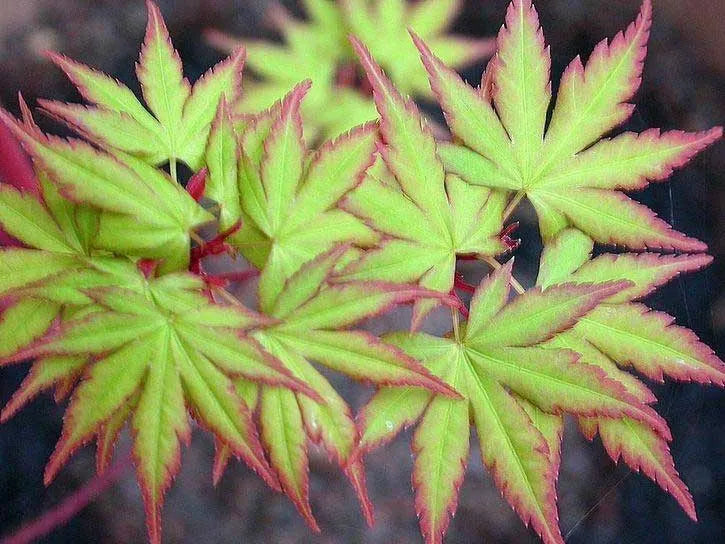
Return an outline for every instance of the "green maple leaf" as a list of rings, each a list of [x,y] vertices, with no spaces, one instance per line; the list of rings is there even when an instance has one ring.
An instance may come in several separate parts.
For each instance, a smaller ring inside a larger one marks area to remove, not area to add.
[[[4,175],[0,182],[0,198],[2,202],[0,209],[0,221],[3,231],[14,238],[14,242],[6,245],[67,254],[90,255],[93,236],[98,227],[97,213],[88,206],[70,201],[52,181],[47,171],[37,164],[33,164],[20,143],[27,138],[42,138],[43,134],[37,126],[21,94],[19,100],[23,115],[22,122],[16,120],[4,110],[0,110],[0,118],[3,132],[2,153],[6,162]]]
[[[82,290],[98,286],[124,285],[130,288],[140,287],[136,265],[126,259],[99,255],[91,248],[98,226],[98,213],[87,206],[74,203],[64,198],[43,170],[36,165],[35,171],[15,138],[8,132],[3,141],[3,156],[14,157],[6,182],[0,185],[0,230],[13,237],[15,247],[6,247],[1,250],[0,296],[4,307],[0,324],[0,357],[10,356],[41,338],[50,327],[68,317],[86,311],[94,302]],[[7,420],[42,390],[56,386],[56,399],[60,400],[70,391],[86,364],[88,358],[71,356],[59,357],[50,356],[38,358],[18,391],[3,409],[0,421]],[[21,97],[25,128],[35,133],[39,132]],[[14,156],[9,148],[15,145]]]
[[[641,74],[651,18],[650,1],[626,32],[598,45],[585,67],[577,57],[566,70],[551,114],[550,58],[531,0],[513,0],[498,39],[498,52],[476,91],[449,69],[486,55],[490,43],[443,35],[462,3],[458,0],[305,0],[309,24],[274,11],[286,44],[248,43],[252,68],[261,78],[240,95],[244,52],[239,49],[190,86],[157,6],[148,0],[149,21],[137,72],[146,106],[118,81],[59,55],[51,55],[92,106],[43,101],[44,110],[68,124],[95,145],[42,134],[21,98],[21,121],[0,109],[0,118],[34,160],[32,166],[0,126],[0,240],[0,340],[0,366],[33,359],[28,375],[0,414],[3,423],[43,390],[54,389],[56,401],[71,396],[61,438],[45,471],[46,484],[81,445],[96,440],[98,472],[107,469],[121,430],[129,422],[152,543],[160,543],[163,498],[180,466],[181,443],[190,441],[190,416],[215,435],[217,450],[213,473],[217,481],[231,456],[240,457],[274,489],[285,491],[311,528],[319,530],[310,505],[308,444],[319,443],[350,480],[370,524],[372,516],[361,456],[418,421],[414,438],[416,506],[426,542],[441,542],[455,511],[475,426],[483,459],[506,500],[546,542],[560,542],[555,485],[560,463],[564,413],[574,415],[587,438],[599,435],[608,454],[651,477],[696,519],[694,500],[673,465],[666,422],[653,410],[654,394],[628,368],[656,382],[669,378],[725,386],[725,364],[691,332],[637,301],[679,274],[705,267],[712,259],[704,254],[665,256],[649,253],[592,256],[594,242],[698,252],[706,246],[678,232],[623,194],[664,178],[722,135],[720,127],[699,133],[649,131],[601,139],[629,117]],[[260,270],[258,314],[244,307],[204,275],[198,258],[190,259],[190,236],[214,218],[177,183],[177,160],[197,171],[207,197],[218,202],[219,245],[227,241]],[[485,259],[497,268],[475,291],[468,320],[443,337],[399,332],[380,338],[355,327],[401,303],[414,303],[413,328],[438,304],[462,307],[451,293],[458,257]],[[502,225],[523,196],[536,208],[545,244],[536,287],[509,301],[512,262],[502,267],[492,258],[510,249]],[[407,93],[430,96],[416,46],[454,136],[453,143],[439,143]],[[328,370],[380,387],[355,424],[350,408],[325,376]],[[374,97],[344,85],[354,79],[354,52],[362,60]],[[343,133],[311,152],[303,139],[303,120],[310,138]],[[230,305],[217,303],[214,293],[225,295]],[[348,31],[359,36],[349,48]],[[381,123],[359,124],[378,115]],[[168,161],[170,176],[157,168]]]
[[[365,125],[322,145],[316,153],[309,153],[303,140],[300,105],[310,83],[299,85],[279,103],[252,119],[236,134],[230,116],[221,109],[212,133],[207,154],[209,177],[206,194],[221,203],[221,227],[226,229],[241,218],[242,226],[238,233],[229,238],[229,242],[262,271],[260,279],[260,306],[264,312],[270,310],[272,298],[284,284],[303,264],[341,243],[348,242],[369,246],[377,241],[378,235],[361,220],[336,207],[339,200],[356,185],[372,160],[377,134],[375,124]]]
[[[412,101],[404,99],[387,78],[361,43],[354,39],[354,46],[368,75],[382,120],[380,129],[383,145],[378,146],[383,161],[369,171],[362,184],[345,198],[343,208],[365,219],[386,237],[378,248],[367,251],[362,258],[345,269],[342,275],[344,279],[380,279],[388,281],[418,282],[424,287],[447,293],[453,288],[456,259],[457,255],[475,255],[490,256],[502,253],[507,249],[499,236],[506,197],[500,192],[470,185],[454,175],[446,175],[437,151],[437,145],[431,132]],[[413,321],[418,322],[435,305],[436,301],[420,301]]]
[[[67,306],[80,307],[93,303],[81,290],[92,287],[122,284],[134,286],[137,274],[135,265],[124,258],[116,258],[98,254],[91,246],[98,226],[98,213],[87,206],[75,204],[63,197],[41,167],[35,170],[28,164],[27,178],[31,181],[30,186],[19,189],[14,185],[0,183],[0,230],[13,237],[18,247],[6,247],[2,249],[2,270],[0,274],[0,292],[5,308],[0,322],[1,356],[6,356],[24,347],[44,334],[50,325],[61,317]],[[29,118],[29,126],[35,133],[36,129]],[[42,367],[45,363],[39,362],[37,366]],[[15,141],[9,134],[9,140]],[[13,145],[8,141],[4,145]]]
[[[313,140],[319,137],[334,137],[377,117],[373,102],[368,97],[354,89],[338,85],[338,77],[341,67],[352,58],[347,36],[347,28],[340,8],[329,0],[304,0],[303,5],[309,17],[308,21],[300,21],[291,16],[277,3],[267,11],[284,40],[284,44],[277,44],[263,40],[239,39],[217,31],[209,31],[206,36],[212,44],[224,51],[232,51],[243,46],[247,52],[249,69],[258,76],[256,80],[245,80],[245,93],[234,109],[237,114],[253,114],[266,109],[288,93],[289,89],[301,81],[309,79],[315,82],[302,107],[302,114],[308,135]]]
[[[651,21],[651,2],[646,0],[636,21],[610,43],[603,41],[596,47],[585,68],[578,56],[564,72],[551,119],[547,127],[547,113],[551,99],[550,60],[536,12],[529,0],[514,0],[508,10],[505,24],[498,37],[498,50],[483,88],[475,91],[434,55],[421,38],[413,36],[429,73],[431,84],[457,143],[440,146],[439,151],[446,167],[472,183],[517,192],[516,200],[526,195],[538,213],[542,235],[546,241],[568,226],[574,226],[601,243],[622,245],[636,249],[651,247],[687,251],[701,251],[707,248],[704,244],[675,231],[650,210],[627,197],[622,191],[645,188],[650,180],[662,180],[702,149],[722,136],[722,128],[696,133],[647,131],[641,134],[625,133],[610,139],[601,137],[628,119],[634,107],[627,103],[639,86]]]
[[[725,386],[725,364],[689,330],[673,325],[674,319],[666,314],[653,311],[636,301],[681,273],[697,270],[709,264],[712,259],[706,255],[663,256],[652,253],[628,254],[604,254],[592,259],[593,241],[579,231],[567,229],[558,234],[544,250],[537,284],[543,288],[562,282],[578,283],[629,280],[632,285],[604,301],[580,320],[573,329],[557,336],[548,343],[553,347],[571,349],[581,354],[583,361],[599,367],[609,376],[623,383],[629,392],[647,404],[656,400],[651,391],[634,376],[620,369],[630,367],[652,380],[663,381],[664,376],[676,380]],[[642,471],[673,496],[691,518],[696,519],[695,507],[687,487],[679,478],[666,441],[650,428],[640,422],[626,418],[581,418],[580,423],[586,435],[592,440],[598,429],[606,450],[616,462],[620,456],[635,470]]]
[[[75,241],[54,243],[52,247],[59,247],[69,244],[85,244],[85,250],[94,249],[124,255],[162,260],[161,271],[173,271],[187,268],[189,264],[190,232],[202,225],[213,221],[213,216],[205,210],[178,184],[166,174],[137,158],[119,151],[112,155],[98,150],[87,143],[77,140],[66,140],[23,126],[4,110],[0,110],[0,118],[10,127],[42,171],[64,198],[56,198],[59,202],[69,200],[82,205],[79,213],[86,215],[79,220],[86,222],[82,232],[78,232]],[[27,209],[16,214],[18,220],[24,213],[26,237],[36,234],[50,240],[59,233],[40,211]],[[31,205],[26,198],[25,207]]]
[[[582,362],[574,351],[541,345],[558,333],[568,329],[597,305],[631,284],[625,282],[561,284],[542,290],[538,287],[508,302],[512,262],[491,275],[475,291],[468,323],[448,337],[439,338],[424,334],[395,334],[384,338],[413,356],[462,395],[463,400],[429,396],[428,392],[402,388],[386,388],[377,393],[360,414],[360,454],[393,437],[403,427],[421,419],[412,443],[416,456],[413,479],[416,490],[416,505],[426,542],[441,542],[455,507],[469,451],[469,420],[476,427],[484,462],[507,501],[546,542],[563,542],[558,527],[555,484],[559,460],[561,421],[555,414],[571,413],[583,416],[627,417],[669,438],[667,424],[648,406],[626,390],[625,386],[595,366]]]
[[[346,37],[351,33],[357,35],[372,51],[374,55],[390,74],[395,84],[405,92],[428,98],[431,94],[415,49],[408,38],[407,29],[412,28],[428,39],[436,53],[453,66],[462,67],[490,55],[495,47],[492,39],[480,40],[445,34],[463,5],[460,0],[426,0],[415,2],[404,0],[305,0],[303,4],[309,17],[307,21],[296,20],[277,5],[269,10],[273,22],[285,41],[282,45],[260,40],[237,39],[217,31],[208,32],[208,38],[216,46],[227,52],[244,45],[248,53],[249,68],[259,76],[259,81],[244,83],[248,90],[236,109],[240,113],[253,113],[267,108],[300,80],[311,79],[314,85],[302,110],[305,126],[310,136],[335,136],[376,117],[375,106],[368,96],[343,84],[341,77],[355,78],[350,64],[355,60]]]
[[[463,2],[459,0],[425,0],[414,2],[403,0],[340,0],[351,33],[363,43],[389,75],[394,84],[404,93],[425,97],[432,97],[425,75],[425,71],[421,69],[417,51],[409,39],[408,30],[411,29],[425,38],[435,53],[448,64],[456,68],[462,68],[494,53],[495,43],[494,39],[474,39],[445,34],[462,8]]]
[[[232,380],[240,377],[317,396],[315,392],[266,351],[250,335],[250,330],[270,324],[270,320],[238,305],[224,306],[213,303],[203,294],[204,283],[196,276],[180,272],[145,281],[140,291],[117,287],[92,288],[85,291],[96,303],[89,310],[64,320],[60,326],[32,345],[3,359],[7,363],[38,357],[52,360],[57,368],[59,358],[85,358],[84,380],[75,388],[64,423],[62,435],[46,469],[45,480],[47,484],[77,448],[97,436],[101,445],[99,465],[103,466],[119,429],[126,419],[130,420],[134,438],[133,450],[139,479],[146,502],[150,540],[160,542],[160,513],[164,494],[180,466],[180,441],[188,442],[190,437],[189,412],[272,486],[279,486],[265,459],[249,409],[234,391]],[[64,372],[77,375],[77,367],[68,364]]]
[[[351,58],[343,14],[334,1],[326,0],[301,0],[308,18],[304,22],[290,15],[280,4],[273,4],[266,13],[283,38],[285,44],[277,44],[265,40],[239,39],[216,30],[209,30],[206,34],[208,40],[219,49],[233,51],[243,46],[248,52],[248,67],[257,75],[262,77],[262,81],[244,82],[251,96],[244,97],[240,109],[251,113],[267,108],[287,93],[289,89],[302,80],[312,79],[322,87],[333,85],[338,65]],[[259,108],[253,110],[250,105],[259,102]],[[268,99],[266,103],[258,101]]]
[[[317,399],[277,387],[256,386],[246,383],[238,385],[249,393],[249,387],[255,387],[250,404],[256,405],[260,421],[262,441],[282,485],[310,526],[319,530],[310,508],[307,457],[307,441],[320,442],[333,460],[342,466],[356,489],[368,522],[372,524],[372,507],[367,499],[362,464],[350,458],[359,437],[349,407],[323,375],[312,365],[311,360],[356,380],[382,385],[405,385],[454,397],[455,392],[430,374],[423,366],[400,350],[361,330],[347,330],[362,320],[381,314],[394,305],[429,296],[444,298],[415,286],[372,282],[328,283],[335,267],[348,249],[342,245],[307,264],[289,279],[281,290],[277,291],[265,315],[275,323],[253,335],[267,350],[281,360],[297,379],[303,382],[318,395]],[[220,450],[218,465],[224,466],[226,451]]]
[[[309,17],[307,21],[298,21],[277,4],[268,10],[273,22],[284,38],[284,46],[266,41],[246,39],[240,40],[217,31],[208,31],[207,36],[211,43],[220,49],[231,52],[242,46],[247,52],[249,69],[258,76],[257,80],[245,81],[245,93],[234,109],[237,114],[253,114],[268,108],[282,97],[299,82],[309,79],[315,82],[302,107],[302,115],[309,139],[315,140],[319,137],[334,137],[377,117],[375,107],[370,98],[355,90],[338,84],[338,77],[341,67],[350,60],[351,55],[343,14],[333,1],[326,0],[304,0],[303,4]]]
[[[220,100],[224,98],[230,103],[235,103],[241,95],[241,74],[244,62],[244,50],[237,50],[227,59],[208,71],[192,87],[183,75],[181,61],[171,42],[167,29],[157,5],[147,0],[149,20],[137,68],[137,74],[148,111],[132,91],[113,78],[57,54],[50,54],[51,60],[60,67],[77,87],[82,96],[96,106],[88,106],[43,100],[41,104],[48,113],[64,121],[85,137],[105,148],[122,151],[140,158],[154,165],[170,162],[174,174],[177,160],[184,162],[194,171],[200,167],[211,123]]]

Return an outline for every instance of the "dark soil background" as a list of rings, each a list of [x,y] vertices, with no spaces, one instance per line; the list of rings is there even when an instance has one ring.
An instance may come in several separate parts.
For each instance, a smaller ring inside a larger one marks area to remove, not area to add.
[[[660,399],[659,408],[672,427],[675,441],[671,449],[683,478],[693,492],[701,522],[693,524],[655,484],[610,461],[597,441],[589,445],[571,425],[565,436],[563,468],[559,482],[561,527],[570,543],[725,543],[725,392],[688,384],[654,386]],[[348,483],[320,452],[311,452],[311,479],[314,510],[323,529],[321,537],[310,533],[287,500],[266,490],[260,480],[239,463],[232,465],[217,489],[210,484],[213,445],[206,434],[196,433],[191,447],[183,452],[183,468],[168,496],[164,517],[165,543],[420,542],[410,486],[411,459],[408,434],[368,458],[368,484],[377,509],[377,527],[366,529]],[[0,102],[16,112],[16,94],[20,89],[32,105],[36,98],[79,99],[61,74],[39,55],[42,50],[54,49],[104,70],[136,89],[133,67],[146,20],[142,0],[0,0]],[[652,40],[636,114],[625,128],[639,130],[652,126],[698,130],[725,123],[725,3],[721,0],[656,0]],[[691,327],[722,356],[725,351],[725,146],[720,142],[666,182],[635,195],[678,229],[708,242],[717,261],[710,269],[674,282],[651,299],[651,306],[677,316],[677,323]],[[42,469],[60,432],[62,409],[44,396],[0,429],[0,535],[5,535],[52,507],[93,475],[93,450],[82,450],[47,490],[42,485]],[[159,2],[190,77],[194,79],[221,56],[204,44],[200,30],[211,25],[242,35],[273,35],[262,16],[266,2],[237,0],[169,0]],[[587,56],[597,42],[623,29],[637,15],[637,0],[540,0],[537,5],[552,53],[555,82],[576,53]],[[489,542],[537,542],[501,498],[483,468],[474,446],[458,509],[447,539],[450,543]],[[130,469],[122,479],[70,522],[41,541],[51,543],[137,543],[146,540],[141,496]],[[505,0],[470,0],[455,30],[476,35],[494,35],[504,18]],[[523,280],[530,283],[536,272],[538,244],[530,210],[521,209],[523,244],[518,260]],[[0,372],[0,402],[5,403],[26,372],[24,365]],[[358,407],[371,392],[363,387],[342,385],[353,405]],[[480,70],[465,74],[470,81],[478,81]],[[119,447],[119,455],[128,450],[127,439]]]

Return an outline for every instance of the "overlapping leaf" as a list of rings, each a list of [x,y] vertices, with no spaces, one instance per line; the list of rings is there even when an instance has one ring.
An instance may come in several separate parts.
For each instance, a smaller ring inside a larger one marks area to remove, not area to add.
[[[52,252],[89,255],[89,241],[95,231],[97,218],[87,207],[76,205],[64,198],[48,177],[46,172],[34,166],[16,136],[19,132],[22,138],[28,133],[37,136],[41,134],[29,113],[21,95],[20,103],[24,113],[22,125],[4,111],[0,109],[0,135],[0,191],[2,203],[0,207],[0,222],[4,247],[31,248]]]
[[[3,311],[0,320],[0,356],[5,357],[25,348],[43,336],[51,326],[57,325],[64,317],[78,314],[93,306],[93,302],[82,290],[92,287],[124,284],[129,288],[139,287],[136,268],[129,260],[92,255],[90,244],[97,228],[97,214],[90,208],[65,200],[42,171],[37,176],[30,161],[8,127],[2,124],[2,168],[0,190],[0,227],[6,238],[0,256],[2,267],[0,289]],[[87,358],[74,356],[58,357],[51,356],[36,359],[20,388],[1,411],[0,421],[6,421],[42,390],[55,387],[57,400],[64,398],[77,380],[88,362]],[[21,98],[21,106],[24,110],[24,125],[29,131],[38,131]]]
[[[230,117],[221,111],[214,128],[207,157],[210,175],[207,185],[207,195],[221,203],[222,228],[226,228],[242,217],[242,226],[238,233],[229,238],[229,242],[262,271],[260,282],[260,306],[265,311],[271,311],[273,297],[302,264],[329,250],[339,243],[348,242],[369,246],[377,241],[378,235],[361,220],[337,207],[338,200],[359,183],[361,177],[372,161],[378,131],[374,124],[365,125],[321,146],[314,154],[308,152],[303,139],[300,106],[310,84],[302,82],[284,100],[250,120],[239,136],[240,146],[234,150],[236,138]],[[223,154],[227,157],[222,164],[214,158]]]
[[[243,49],[235,50],[231,56],[208,71],[192,87],[183,75],[181,61],[171,42],[167,29],[157,6],[151,0],[147,0],[149,20],[137,68],[137,74],[148,111],[130,89],[111,77],[57,54],[50,54],[51,60],[61,68],[76,86],[83,97],[95,106],[88,106],[50,101],[40,102],[48,113],[64,121],[93,142],[110,149],[123,151],[154,165],[170,162],[173,173],[177,160],[185,163],[195,171],[200,167],[210,127],[219,102],[223,97],[230,104],[236,103],[241,94],[241,75],[245,57]]]
[[[134,438],[134,457],[147,508],[150,540],[160,542],[160,513],[164,493],[178,470],[180,461],[180,441],[189,441],[188,411],[271,485],[277,488],[277,482],[266,461],[248,407],[234,391],[232,380],[240,377],[316,396],[315,392],[281,363],[269,354],[250,336],[248,330],[269,324],[269,320],[238,306],[224,306],[212,303],[203,294],[203,281],[189,274],[171,274],[147,282],[140,291],[117,287],[92,288],[86,292],[96,303],[95,308],[64,320],[60,326],[32,345],[3,359],[7,363],[40,356],[56,365],[61,358],[90,358],[83,380],[75,389],[65,419],[61,438],[46,469],[45,479],[48,483],[77,448],[97,436],[104,450],[110,449],[117,431],[126,419],[130,420]],[[126,411],[127,403],[135,401],[134,409]]]
[[[95,220],[97,224],[84,224],[84,231],[76,234],[73,244],[86,244],[86,248],[106,250],[120,254],[161,260],[161,271],[187,269],[189,262],[190,234],[192,230],[213,220],[213,216],[206,211],[166,174],[136,158],[118,151],[113,155],[100,151],[82,141],[61,139],[23,126],[5,111],[0,109],[0,118],[9,125],[42,171],[50,178],[48,187],[74,202],[83,204],[75,215],[75,222]],[[58,250],[68,242],[58,242],[58,227],[53,227],[36,204],[26,198],[22,202],[13,197],[13,207],[22,213],[14,213],[14,220],[25,218],[26,224],[17,226],[26,232],[25,236],[42,235],[43,249]],[[57,195],[58,211],[66,216],[71,212],[63,211],[65,199]],[[99,215],[94,212],[88,212],[88,208],[104,211]],[[40,239],[33,239],[30,244],[42,243]]]
[[[121,429],[130,421],[137,469],[147,508],[151,541],[159,542],[163,496],[180,465],[180,443],[190,439],[189,414],[214,433],[218,446],[213,475],[218,479],[231,454],[241,457],[273,487],[285,491],[311,527],[318,528],[309,503],[308,442],[319,443],[350,479],[370,523],[373,511],[366,494],[362,455],[419,420],[414,438],[416,505],[426,541],[441,542],[454,512],[470,448],[470,425],[475,425],[484,462],[507,501],[546,542],[559,542],[555,484],[560,461],[563,413],[574,414],[588,438],[598,433],[608,453],[658,482],[695,518],[694,504],[668,452],[669,428],[650,406],[655,396],[628,368],[648,377],[725,385],[725,365],[692,333],[636,301],[679,274],[710,263],[706,255],[661,256],[651,253],[591,256],[593,242],[700,252],[704,244],[678,233],[622,193],[664,178],[721,135],[720,128],[696,134],[650,131],[599,140],[631,115],[630,99],[638,86],[650,23],[650,2],[626,32],[598,45],[585,67],[577,58],[565,72],[550,122],[549,54],[531,1],[514,0],[498,40],[498,52],[477,92],[448,68],[484,55],[487,44],[443,36],[460,1],[305,0],[310,25],[273,11],[286,45],[250,44],[253,69],[263,78],[239,96],[243,53],[239,50],[190,87],[156,5],[148,1],[149,22],[137,72],[147,109],[128,88],[108,77],[58,55],[51,55],[93,106],[43,102],[43,107],[103,149],[42,134],[21,99],[22,121],[0,110],[0,117],[32,157],[32,165],[0,126],[0,363],[34,359],[29,374],[0,415],[3,422],[41,391],[54,388],[56,399],[71,398],[61,438],[45,473],[49,482],[77,447],[95,439],[99,472],[108,466]],[[493,258],[512,247],[501,231],[508,214],[525,195],[534,203],[546,242],[537,287],[509,301],[511,263],[492,273],[474,293],[469,319],[443,338],[398,332],[382,339],[352,327],[399,303],[415,302],[414,327],[437,304],[459,304],[450,293],[458,256],[476,256],[498,266]],[[258,293],[261,314],[215,301],[220,278],[200,274],[204,243],[190,264],[190,235],[214,218],[175,182],[178,160],[199,171],[189,192],[216,200],[221,233],[210,247],[231,243],[261,271]],[[424,73],[405,27],[418,31],[414,38],[456,142],[438,143],[412,101],[398,91],[426,94]],[[360,93],[345,36],[351,30],[361,38],[352,42],[370,81],[382,125],[361,125],[309,152],[302,135],[303,118],[311,135],[336,134],[375,116],[372,100]],[[349,407],[324,376],[328,369],[381,387],[354,424]],[[168,161],[170,176],[155,168]],[[372,56],[389,72],[396,90]]]
[[[456,389],[465,399],[433,398],[424,392],[396,388],[382,389],[361,412],[361,454],[391,438],[403,427],[421,419],[414,438],[416,503],[423,533],[427,542],[441,542],[454,511],[469,449],[469,417],[477,429],[484,463],[492,472],[495,482],[514,509],[547,542],[561,542],[555,503],[555,485],[559,454],[560,421],[553,414],[571,413],[588,416],[627,417],[665,436],[670,436],[666,424],[652,409],[626,390],[624,385],[595,366],[581,361],[575,352],[565,349],[552,349],[540,344],[560,332],[568,329],[601,302],[629,285],[625,282],[562,284],[543,290],[534,288],[507,304],[512,267],[510,263],[484,280],[475,293],[468,323],[449,337],[439,338],[423,334],[410,335],[396,334],[386,339],[422,361],[430,371]]]
[[[116,258],[95,254],[90,246],[97,228],[98,214],[86,206],[74,204],[64,198],[42,170],[36,175],[27,157],[11,134],[6,134],[2,144],[7,150],[4,155],[9,158],[3,173],[4,183],[0,183],[0,228],[12,243],[1,249],[0,297],[4,310],[0,322],[1,356],[9,355],[43,335],[50,326],[68,312],[93,303],[81,290],[93,287],[124,284],[131,288],[138,287],[136,266],[125,258]],[[39,369],[46,368],[45,361],[39,361],[31,375],[44,374]],[[17,399],[13,412],[23,404]],[[27,382],[29,389],[36,387]]]
[[[275,4],[267,13],[284,39],[284,45],[258,40],[238,39],[217,31],[208,32],[209,41],[222,50],[230,51],[243,45],[249,53],[249,67],[260,77],[260,81],[244,83],[248,90],[239,105],[238,112],[253,113],[266,108],[285,94],[291,86],[302,80],[311,79],[314,85],[302,111],[306,129],[312,138],[321,133],[327,137],[335,136],[376,117],[375,107],[369,97],[353,87],[355,80],[354,57],[347,41],[348,34],[355,34],[369,47],[397,85],[405,92],[424,97],[430,97],[430,90],[414,49],[408,38],[407,29],[412,28],[428,39],[435,52],[453,66],[462,67],[490,55],[494,48],[494,40],[466,38],[445,33],[460,10],[461,0],[427,0],[412,2],[405,0],[305,0],[303,4],[309,17],[308,21],[297,20]]]
[[[504,196],[499,192],[469,185],[456,176],[446,175],[437,153],[437,145],[429,128],[425,123],[412,101],[404,99],[389,81],[362,44],[354,40],[354,46],[368,75],[382,120],[381,133],[384,143],[378,147],[383,161],[368,173],[361,185],[346,197],[343,207],[368,222],[387,237],[377,248],[367,252],[360,261],[352,264],[343,274],[344,279],[379,279],[390,281],[420,282],[421,286],[447,293],[453,288],[456,256],[461,254],[494,255],[504,252],[506,247],[498,235],[501,230]],[[419,321],[436,302],[425,301],[418,305],[415,320]]]
[[[248,54],[248,66],[258,77],[256,81],[245,80],[245,92],[235,109],[236,113],[253,114],[268,108],[285,95],[299,82],[308,79],[315,81],[301,110],[309,138],[333,137],[376,118],[375,106],[369,98],[357,90],[341,83],[341,72],[352,70],[344,67],[352,59],[347,37],[348,30],[341,11],[334,1],[326,0],[304,0],[303,4],[309,17],[307,21],[296,20],[277,3],[268,9],[268,14],[285,41],[283,45],[262,40],[238,39],[217,31],[209,31],[206,35],[212,44],[224,51],[232,51],[243,46]],[[355,78],[353,71],[349,77]]]
[[[662,381],[665,376],[677,380],[725,385],[725,364],[689,330],[673,325],[674,318],[634,302],[681,273],[696,270],[710,263],[712,259],[706,255],[661,256],[653,253],[627,254],[604,254],[590,260],[594,242],[579,231],[567,229],[555,237],[542,256],[538,284],[544,288],[562,282],[618,281],[626,279],[632,282],[631,286],[610,297],[580,320],[574,329],[558,336],[549,342],[552,347],[570,349],[582,354],[582,360],[599,367],[611,377],[621,381],[629,391],[643,402],[652,402],[655,398],[645,385],[618,367],[631,367],[652,380]],[[581,422],[585,433],[592,439],[598,428],[606,449],[616,462],[620,456],[634,469],[642,471],[673,495],[690,517],[696,518],[694,503],[685,484],[679,479],[665,439],[632,418],[586,418]]]
[[[404,93],[425,97],[429,97],[431,93],[415,49],[409,40],[408,29],[415,31],[425,38],[437,55],[453,68],[462,68],[491,55],[495,48],[495,41],[491,39],[477,39],[445,34],[462,8],[462,0],[425,0],[414,2],[403,0],[339,0],[351,33],[359,38],[371,52],[373,56],[386,71],[396,86]]]
[[[429,73],[431,84],[458,144],[441,145],[440,153],[446,167],[472,183],[517,192],[517,197],[526,195],[537,210],[543,239],[548,240],[567,226],[574,226],[601,243],[622,245],[635,249],[660,248],[690,252],[705,250],[704,244],[675,231],[650,210],[627,197],[622,191],[644,188],[649,182],[663,179],[705,147],[721,137],[722,128],[696,133],[647,131],[641,134],[625,133],[610,139],[602,137],[628,119],[634,109],[629,101],[639,86],[651,21],[651,2],[645,0],[639,17],[625,32],[619,34],[609,43],[605,40],[596,47],[585,68],[578,56],[564,72],[550,123],[545,127],[551,97],[550,58],[536,12],[530,0],[514,0],[509,7],[505,24],[498,37],[498,51],[488,74],[489,85],[477,91],[467,85],[431,51],[421,38],[413,36]]]
[[[357,380],[382,385],[409,385],[415,391],[455,396],[454,392],[408,355],[363,330],[344,330],[364,319],[380,314],[394,305],[429,296],[445,298],[414,286],[370,282],[328,283],[329,277],[347,248],[338,247],[307,264],[289,279],[284,287],[275,293],[266,314],[276,322],[253,336],[288,367],[295,376],[318,395],[317,399],[276,387],[260,386],[253,396],[259,415],[263,442],[282,485],[310,526],[318,529],[310,508],[307,460],[307,440],[320,443],[334,460],[342,466],[356,489],[368,521],[372,524],[372,508],[366,496],[363,469],[359,460],[351,460],[351,454],[357,442],[358,434],[348,406],[323,375],[312,365],[311,360]],[[223,466],[226,452],[222,449],[219,463]],[[244,388],[255,387],[244,383]]]

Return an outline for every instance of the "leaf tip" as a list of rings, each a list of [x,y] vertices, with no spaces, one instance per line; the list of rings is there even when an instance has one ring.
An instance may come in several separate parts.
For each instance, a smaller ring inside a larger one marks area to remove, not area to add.
[[[59,52],[52,50],[48,49],[41,52],[41,55],[60,69],[67,74],[69,74],[74,66],[75,62],[65,55]]]
[[[186,186],[187,191],[196,202],[200,202],[205,192],[208,175],[208,167],[204,167],[194,174],[189,180]]]
[[[149,505],[146,509],[146,519],[148,535],[150,544],[161,544],[161,506],[155,503],[153,505]]]
[[[215,451],[212,469],[212,482],[214,487],[216,487],[220,481],[226,469],[231,458],[231,452],[230,447],[216,439],[215,442]]]
[[[374,507],[369,497],[366,482],[364,467],[360,455],[356,449],[348,460],[348,464],[344,467],[344,472],[350,481],[359,501],[362,513],[368,527],[373,527],[375,523],[374,514]]]
[[[148,16],[149,25],[160,26],[165,26],[160,10],[157,4],[152,0],[145,0],[146,7]]]
[[[705,132],[706,141],[705,145],[709,145],[721,139],[723,135],[723,126],[716,126]]]

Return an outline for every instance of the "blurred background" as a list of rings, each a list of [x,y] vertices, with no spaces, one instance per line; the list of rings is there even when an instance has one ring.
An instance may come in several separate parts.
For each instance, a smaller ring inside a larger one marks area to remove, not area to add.
[[[411,459],[409,432],[368,458],[368,483],[377,514],[377,527],[366,529],[347,481],[320,451],[311,450],[311,502],[324,533],[318,536],[309,532],[289,501],[266,490],[260,480],[239,463],[232,464],[216,489],[211,484],[212,442],[207,434],[195,433],[191,447],[183,452],[183,467],[168,496],[164,514],[164,541],[170,543],[420,542],[410,484]],[[672,450],[679,471],[695,497],[700,523],[692,523],[654,483],[611,462],[596,439],[590,444],[569,424],[565,437],[559,492],[561,528],[570,543],[725,542],[725,392],[693,384],[654,385],[660,401],[658,408],[671,425],[675,439]],[[64,76],[40,55],[50,48],[103,70],[135,89],[134,65],[146,20],[142,0],[0,0],[0,103],[17,114],[17,91],[21,91],[32,106],[38,97],[79,100]],[[651,128],[698,130],[725,123],[725,3],[721,0],[654,0],[655,19],[643,86],[636,98],[637,111],[625,128],[636,131]],[[670,179],[635,195],[678,229],[707,242],[717,260],[710,269],[673,282],[649,300],[654,308],[670,313],[723,356],[725,349],[725,147],[719,142]],[[42,486],[42,470],[60,432],[62,409],[45,395],[0,429],[0,537],[51,508],[94,475],[93,450],[82,450],[48,489]],[[202,29],[212,26],[242,36],[275,36],[263,17],[267,2],[248,0],[163,0],[159,3],[190,79],[195,79],[222,56],[203,42]],[[637,15],[637,0],[540,0],[536,5],[552,51],[554,83],[576,53],[586,57],[598,41],[623,29]],[[40,541],[51,543],[141,543],[146,537],[141,497],[131,469],[127,469],[121,478],[81,513]],[[446,542],[537,542],[499,495],[482,466],[475,444],[457,511]],[[478,36],[494,35],[503,21],[506,0],[469,0],[453,30]],[[538,243],[532,212],[524,206],[518,214],[524,242],[516,260],[523,282],[530,284],[536,275]],[[0,372],[0,402],[4,404],[23,378],[25,365]],[[359,407],[370,395],[370,389],[337,381],[353,406]],[[468,81],[479,81],[480,67],[464,73]],[[116,452],[122,457],[129,447],[125,438]],[[47,122],[44,127],[62,133],[61,127]],[[284,2],[292,11],[300,12],[294,1]]]

